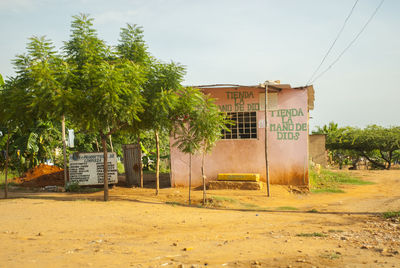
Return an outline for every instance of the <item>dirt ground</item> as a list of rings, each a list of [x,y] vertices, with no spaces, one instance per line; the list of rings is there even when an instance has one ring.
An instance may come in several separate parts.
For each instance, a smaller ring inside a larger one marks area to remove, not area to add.
[[[152,189],[114,187],[110,192],[110,202],[102,202],[102,192],[85,194],[33,192],[11,190],[11,199],[0,201],[0,267],[297,267],[400,267],[400,225],[398,221],[384,220],[378,212],[400,211],[400,170],[385,171],[350,171],[355,175],[376,184],[357,186],[345,186],[345,193],[305,194],[292,194],[285,186],[271,186],[272,197],[267,198],[264,191],[216,190],[207,192],[211,203],[208,208],[183,206],[179,203],[187,203],[188,188],[164,188],[156,198]],[[202,191],[192,191],[195,206],[202,197]]]

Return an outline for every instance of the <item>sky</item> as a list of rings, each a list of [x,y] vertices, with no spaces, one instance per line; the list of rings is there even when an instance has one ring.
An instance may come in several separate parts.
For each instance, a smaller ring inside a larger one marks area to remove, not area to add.
[[[61,49],[63,42],[69,39],[72,16],[81,13],[88,14],[95,19],[94,24],[100,38],[106,41],[108,45],[117,45],[121,28],[128,23],[143,26],[146,42],[152,55],[166,62],[173,61],[186,66],[185,85],[198,85],[224,83],[255,85],[268,80],[277,80],[293,86],[304,86],[320,63],[341,28],[355,1],[351,0],[204,0],[42,0],[0,0],[0,73],[5,78],[14,76],[12,61],[17,54],[25,53],[28,37],[44,35],[53,41],[57,49]],[[311,113],[310,126],[311,130],[333,121],[342,126],[364,127],[371,124],[386,126],[400,126],[400,0],[386,0],[362,34],[333,67],[313,83],[315,91],[315,108]],[[359,0],[344,30],[321,69],[321,72],[330,65],[358,33],[382,0]]]

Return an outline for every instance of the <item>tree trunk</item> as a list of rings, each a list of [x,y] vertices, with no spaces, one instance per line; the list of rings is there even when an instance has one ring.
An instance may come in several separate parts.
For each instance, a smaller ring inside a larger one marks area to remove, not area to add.
[[[7,178],[8,174],[8,170],[9,154],[9,146],[10,134],[8,133],[6,148],[6,153],[5,170],[5,199],[9,198],[8,197],[8,182]]]
[[[97,151],[98,152],[100,152],[99,145],[97,138],[95,140]]]
[[[379,151],[381,156],[383,160],[387,163],[388,163],[387,167],[385,163],[384,167],[385,165],[385,169],[390,169],[390,160],[388,160],[387,156],[386,158],[384,154],[380,149]]]
[[[202,174],[203,190],[203,205],[206,205],[206,187],[205,178],[206,178],[204,170],[204,166],[205,152],[203,152],[202,157],[202,163],[201,170]]]
[[[140,173],[140,188],[143,188],[144,184],[143,183],[143,170],[142,157],[142,153],[140,141],[140,136],[139,134],[137,141],[137,145],[139,149],[138,148],[139,154],[139,159],[140,167],[139,165]]]
[[[111,152],[114,152],[113,149],[112,136],[113,135],[109,135],[109,139]]]
[[[101,139],[103,148],[104,162],[103,160],[104,166],[104,201],[108,201],[109,197],[108,188],[108,155],[106,143],[106,135],[101,134]]]
[[[388,166],[387,169],[390,170],[392,161],[393,153],[393,151],[390,151],[389,154],[388,162]]]
[[[155,131],[156,150],[156,195],[160,194],[159,193],[159,170],[160,158],[159,141],[159,136],[158,131]]]
[[[192,161],[192,156],[193,155],[189,154],[189,158],[190,156],[189,161],[189,206],[191,206],[191,173],[192,167],[191,169]]]
[[[378,167],[383,168],[381,169],[386,169],[386,166],[374,160],[369,157],[363,152],[362,151],[362,155],[373,164]]]
[[[65,115],[62,115],[62,122],[61,120],[62,128],[62,136],[63,152],[64,170],[64,186],[66,187],[68,179],[67,178],[67,162],[66,149],[66,145],[65,128]]]

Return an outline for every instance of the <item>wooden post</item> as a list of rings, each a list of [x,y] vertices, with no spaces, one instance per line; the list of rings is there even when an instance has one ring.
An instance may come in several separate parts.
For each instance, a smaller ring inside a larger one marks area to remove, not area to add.
[[[133,145],[123,145],[123,155],[124,163],[125,175],[126,185],[129,187],[133,187],[134,185],[134,173],[133,175],[134,167],[134,159],[133,152],[134,150]]]
[[[189,154],[189,206],[191,206],[191,168],[192,160],[192,156],[193,155]]]
[[[142,157],[142,152],[140,140],[140,134],[138,137],[137,143],[138,151],[137,149],[138,155],[139,165],[140,187],[141,188],[145,187],[144,186],[143,179],[143,174]]]
[[[203,191],[203,205],[206,205],[206,187],[205,178],[206,178],[204,170],[204,166],[205,152],[203,152],[202,157],[202,165],[201,169],[202,173]]]
[[[106,143],[106,136],[102,134],[101,133],[101,138],[102,142],[104,159],[103,164],[104,162],[104,201],[108,201],[109,197],[108,186],[108,155]]]
[[[64,169],[64,184],[66,187],[68,179],[67,178],[67,164],[66,147],[66,143],[65,126],[65,115],[62,115],[62,122],[61,120],[62,128],[62,137],[63,151]]]
[[[160,194],[159,193],[159,171],[160,157],[159,140],[159,136],[158,131],[153,132],[155,133],[156,149],[156,195]]]
[[[10,133],[8,133],[6,148],[6,154],[5,171],[5,199],[9,198],[8,197],[8,182],[7,178],[8,174],[8,170],[9,154],[9,147]]]
[[[266,171],[266,176],[267,192],[267,196],[270,197],[270,187],[269,174],[268,155],[268,122],[267,118],[268,114],[268,82],[266,82],[265,89],[265,153]]]

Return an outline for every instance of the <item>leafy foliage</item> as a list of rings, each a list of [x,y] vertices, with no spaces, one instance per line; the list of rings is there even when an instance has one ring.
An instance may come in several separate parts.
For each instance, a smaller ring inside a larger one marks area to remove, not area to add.
[[[363,129],[351,127],[346,127],[338,128],[337,125],[331,122],[329,125],[318,129],[315,133],[327,134],[326,145],[328,150],[329,148],[333,160],[342,168],[342,165],[351,163],[355,167],[361,158],[365,158],[371,163],[373,168],[390,169],[392,164],[396,158],[400,149],[400,127],[387,127],[387,128],[375,125],[370,125]]]
[[[230,121],[226,119],[226,116],[219,109],[215,102],[215,100],[208,95],[203,94],[200,90],[192,88],[184,88],[180,95],[180,111],[182,112],[178,117],[175,133],[175,137],[176,141],[174,145],[183,152],[192,155],[198,152],[202,154],[202,163],[201,168],[203,183],[203,204],[206,204],[206,195],[204,163],[205,154],[211,151],[215,144],[222,136],[222,129],[229,130],[226,126]],[[190,170],[190,179],[191,177],[191,168]]]

